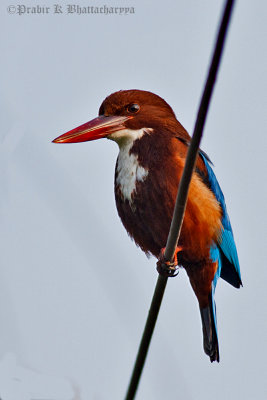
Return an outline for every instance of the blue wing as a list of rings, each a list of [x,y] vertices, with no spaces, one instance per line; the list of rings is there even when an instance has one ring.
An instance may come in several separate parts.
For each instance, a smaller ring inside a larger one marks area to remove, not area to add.
[[[214,173],[210,165],[210,160],[204,152],[200,151],[200,154],[205,164],[208,175],[209,185],[217,200],[220,204],[222,209],[222,225],[223,227],[220,240],[219,247],[215,246],[211,248],[211,257],[218,260],[218,269],[214,279],[214,285],[215,287],[219,276],[238,289],[242,285],[239,262],[231,226],[225,203],[224,196]]]

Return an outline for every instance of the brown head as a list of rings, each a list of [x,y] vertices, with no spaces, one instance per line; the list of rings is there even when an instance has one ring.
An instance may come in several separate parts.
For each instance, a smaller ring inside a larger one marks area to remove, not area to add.
[[[70,143],[88,141],[105,137],[117,141],[120,145],[120,141],[128,138],[132,131],[136,132],[145,129],[151,133],[158,131],[180,136],[188,139],[189,135],[177,120],[171,107],[159,96],[147,91],[137,90],[121,90],[110,95],[104,100],[99,109],[99,116],[93,120],[78,127],[60,136],[53,141],[55,143]],[[138,138],[138,136],[132,139]]]

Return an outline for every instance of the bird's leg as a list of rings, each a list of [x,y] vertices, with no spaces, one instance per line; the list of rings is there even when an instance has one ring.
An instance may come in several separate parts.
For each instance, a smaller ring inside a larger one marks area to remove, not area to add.
[[[181,246],[177,246],[174,255],[173,261],[167,261],[164,254],[166,249],[165,247],[161,249],[159,257],[157,264],[157,270],[159,274],[164,276],[167,277],[173,277],[177,275],[178,275],[178,260],[177,256],[178,252],[182,251],[183,250]]]

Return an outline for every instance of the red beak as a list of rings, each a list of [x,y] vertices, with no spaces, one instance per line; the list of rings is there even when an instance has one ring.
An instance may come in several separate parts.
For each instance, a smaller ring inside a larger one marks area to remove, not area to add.
[[[53,143],[73,143],[80,142],[89,141],[102,138],[107,136],[113,132],[125,129],[124,123],[133,116],[100,116],[68,132],[60,136],[53,140]]]

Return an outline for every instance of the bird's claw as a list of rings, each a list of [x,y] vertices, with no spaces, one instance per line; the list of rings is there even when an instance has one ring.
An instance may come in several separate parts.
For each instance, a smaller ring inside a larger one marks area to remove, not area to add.
[[[178,268],[179,267],[172,264],[174,263],[165,262],[167,261],[163,262],[160,259],[157,263],[157,269],[158,273],[164,277],[173,277],[177,276],[179,272]]]
[[[178,267],[177,253],[182,249],[178,247],[177,248],[175,252],[174,259],[173,261],[168,261],[166,260],[164,255],[165,251],[165,248],[161,249],[161,250],[157,264],[157,270],[159,274],[165,277],[173,277],[177,276],[179,272]]]

